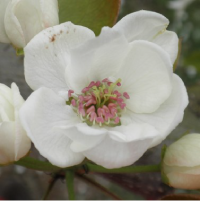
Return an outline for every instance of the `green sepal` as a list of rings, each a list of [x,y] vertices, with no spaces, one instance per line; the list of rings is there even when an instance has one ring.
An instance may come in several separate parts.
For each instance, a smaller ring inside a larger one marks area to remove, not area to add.
[[[23,48],[16,48],[16,54],[17,56],[21,56],[24,55],[24,51]]]

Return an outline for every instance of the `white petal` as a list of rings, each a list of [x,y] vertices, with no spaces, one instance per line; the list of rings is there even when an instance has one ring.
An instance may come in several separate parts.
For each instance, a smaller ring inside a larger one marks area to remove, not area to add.
[[[30,87],[35,90],[43,86],[50,88],[57,92],[63,90],[69,89],[66,83],[64,74],[69,62],[69,55],[72,48],[76,47],[91,38],[94,38],[94,33],[90,30],[84,27],[80,26],[76,26],[69,22],[49,28],[36,35],[32,41],[26,46],[25,51],[25,74],[26,80]]]
[[[166,18],[162,15],[154,12],[148,11],[139,11],[128,15],[121,19],[121,20],[112,28],[124,34],[129,42],[131,42],[134,40],[151,40],[160,32],[164,31],[168,25],[169,23],[168,19]]]
[[[46,28],[59,24],[59,20],[58,13],[59,12],[58,7],[58,1],[56,0],[47,0],[49,1],[43,0],[38,1],[40,2],[40,6],[42,17],[43,28]]]
[[[90,160],[91,160],[97,164],[110,169],[115,168],[119,168],[125,166],[131,165],[141,157],[147,149],[152,139],[149,138],[144,140],[140,140],[134,141],[128,143],[124,143],[111,139],[108,135],[102,142],[95,147],[91,149],[84,152],[82,153]]]
[[[8,4],[11,0],[1,0],[0,3],[0,42],[6,43],[10,43],[10,41],[6,33],[5,28],[4,21],[6,9]]]
[[[16,16],[15,13],[16,6],[17,6],[19,2],[20,4],[20,0],[12,0],[8,5],[6,10],[4,22],[5,26],[5,29],[8,37],[12,44],[17,47],[20,48],[24,47],[26,44],[26,43],[23,31],[19,21]]]
[[[124,36],[113,30],[106,27],[102,29],[101,35],[89,41],[78,48],[73,50],[71,54],[71,61],[70,68],[66,72],[66,80],[72,88],[78,93],[92,81],[102,81],[103,79],[113,75],[120,67],[125,57],[129,50],[129,46]]]
[[[14,161],[15,159],[14,141],[15,139],[15,127],[13,122],[3,122],[5,123],[1,123],[0,128],[0,160],[0,164],[6,164]]]
[[[123,125],[115,127],[109,129],[109,134],[111,138],[115,140],[123,143],[126,142],[126,143],[134,141],[143,140],[144,140],[155,137],[158,135],[158,131],[152,126],[148,124],[144,123],[132,123],[131,121],[131,123],[127,125]]]
[[[148,114],[137,114],[129,113],[130,117],[129,121],[147,123],[153,126],[158,130],[159,134],[158,136],[154,138],[152,143],[150,147],[151,147],[155,146],[163,141],[178,124],[182,121],[184,113],[184,109],[185,109],[188,103],[188,98],[187,94],[186,89],[182,81],[178,76],[174,74],[172,82],[173,84],[172,88],[172,92],[170,96],[160,107],[156,112]],[[122,117],[122,124],[123,124],[127,123],[127,119]]]
[[[200,149],[200,134],[190,134],[181,138],[176,142],[170,145],[166,152],[165,157],[165,164],[171,166],[177,166],[192,167],[200,165],[199,151]]]
[[[124,92],[125,91],[130,95],[130,99],[126,101],[128,108],[134,112],[139,113],[150,113],[156,111],[165,100],[170,96],[171,90],[172,65],[168,56],[167,53],[158,46],[150,42],[144,41],[136,41],[131,44],[131,49],[129,53],[125,59],[123,64],[120,70],[116,73],[115,77],[122,79],[122,85],[120,90]]]
[[[35,146],[43,156],[47,158],[51,163],[60,167],[66,167],[75,165],[80,163],[84,158],[83,154],[78,154],[71,151],[70,146],[72,142],[65,134],[62,130],[57,128],[64,126],[73,127],[79,120],[75,113],[70,106],[67,106],[65,100],[61,97],[51,90],[46,88],[41,88],[34,92],[27,100],[20,111],[20,117],[22,124],[28,135],[31,139]]]
[[[19,160],[19,159],[27,154],[31,147],[31,142],[21,124],[19,117],[19,111],[22,106],[24,102],[24,101],[21,95],[20,94],[19,90],[16,84],[14,83],[13,82],[11,86],[12,92],[13,104],[14,108],[15,122],[15,161]]]
[[[0,84],[0,121],[14,121],[15,117],[14,119],[14,112],[13,112],[14,110],[11,98],[12,97],[10,88],[3,84]]]
[[[176,172],[172,172],[172,173],[167,174],[167,178],[168,176],[170,186],[171,186],[175,188],[184,189],[190,190],[191,189],[199,189],[200,187],[200,175],[193,175]]]
[[[166,31],[162,33],[156,36],[156,37],[151,41],[155,43],[164,49],[170,56],[172,64],[174,64],[175,61],[177,57],[178,51],[178,46],[179,40],[176,33],[171,31]]]
[[[92,126],[92,127],[87,125],[86,123],[80,123],[75,125],[77,126],[72,128],[67,132],[65,132],[66,134],[73,142],[70,147],[75,152],[81,152],[92,148],[98,144],[104,139],[106,134],[107,134],[107,130],[106,129]],[[65,129],[64,126],[63,129]]]

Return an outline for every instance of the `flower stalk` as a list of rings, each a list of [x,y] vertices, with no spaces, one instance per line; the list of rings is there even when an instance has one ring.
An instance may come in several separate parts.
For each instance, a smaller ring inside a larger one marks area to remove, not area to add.
[[[69,200],[75,200],[74,184],[74,171],[72,170],[67,170],[66,173],[66,181],[68,192]]]

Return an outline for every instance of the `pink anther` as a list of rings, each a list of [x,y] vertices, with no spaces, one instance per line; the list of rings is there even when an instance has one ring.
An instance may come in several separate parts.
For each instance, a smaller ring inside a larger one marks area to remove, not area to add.
[[[79,102],[82,103],[84,102],[84,97],[80,95],[79,97],[78,95]]]
[[[94,112],[95,112],[95,108],[96,107],[92,106],[88,108],[86,113],[88,114]]]
[[[89,84],[88,88],[91,88],[97,84],[93,81]]]
[[[114,121],[117,125],[120,121],[120,118],[118,117],[116,117]]]
[[[125,103],[121,103],[120,106],[121,109],[123,109],[127,106],[126,105]]]
[[[119,82],[118,81],[117,86],[121,86],[121,83]]]
[[[128,93],[126,92],[124,92],[123,95],[126,99],[130,99],[130,97]]]
[[[84,93],[88,91],[89,91],[90,88],[86,87],[82,90],[82,93]]]
[[[72,99],[71,103],[73,107],[76,107],[76,103],[75,99]]]
[[[100,80],[99,82],[98,80],[95,84],[95,86],[99,87],[101,84]]]
[[[73,90],[69,90],[68,93],[68,95],[69,99],[72,95],[71,94],[75,92]]]
[[[96,119],[97,123],[104,123],[104,119],[101,117],[97,117]]]
[[[123,103],[124,100],[121,98],[117,98],[117,102],[120,104]]]
[[[88,100],[86,104],[86,108],[87,107],[93,104],[96,104],[96,100],[95,100],[92,98]]]
[[[91,122],[95,120],[96,120],[97,116],[95,112],[92,112],[90,116],[90,120]]]
[[[86,116],[84,108],[82,103],[80,103],[78,107],[79,114],[81,114],[84,118],[85,114]]]

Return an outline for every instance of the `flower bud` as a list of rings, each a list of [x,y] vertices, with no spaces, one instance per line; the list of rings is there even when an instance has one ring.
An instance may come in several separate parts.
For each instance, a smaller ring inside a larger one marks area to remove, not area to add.
[[[38,33],[44,29],[59,24],[58,9],[58,4],[57,0],[1,0],[0,3],[0,42],[8,43],[12,43],[16,48],[21,48],[25,47],[28,42]]]
[[[0,84],[0,164],[3,165],[13,162],[18,160],[27,154],[31,146],[31,141],[30,141],[21,125],[19,118],[19,111],[24,102],[23,98],[22,97],[16,84],[14,83],[13,83],[10,88],[3,84]]]
[[[162,171],[165,178],[165,182],[167,179],[167,184],[175,188],[186,189],[200,189],[200,134],[190,134],[181,138],[168,147],[163,158]]]

